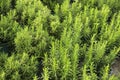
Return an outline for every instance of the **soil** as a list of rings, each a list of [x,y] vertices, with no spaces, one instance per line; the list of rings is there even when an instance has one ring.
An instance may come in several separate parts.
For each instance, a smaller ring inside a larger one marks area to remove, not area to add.
[[[116,59],[111,66],[111,75],[113,75],[119,77],[120,75],[120,57]]]

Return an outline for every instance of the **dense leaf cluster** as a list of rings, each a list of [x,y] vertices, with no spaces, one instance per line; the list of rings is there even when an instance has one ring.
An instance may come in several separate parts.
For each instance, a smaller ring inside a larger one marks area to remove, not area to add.
[[[119,76],[109,75],[111,65],[113,61],[120,53],[120,1],[118,0],[1,0],[0,3],[0,61],[0,80],[119,80]]]

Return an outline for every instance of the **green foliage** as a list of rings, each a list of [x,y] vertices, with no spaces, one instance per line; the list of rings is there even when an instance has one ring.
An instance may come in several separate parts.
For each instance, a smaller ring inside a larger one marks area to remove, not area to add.
[[[19,53],[26,52],[31,54],[40,55],[44,55],[42,54],[41,54],[45,49],[47,46],[46,42],[50,39],[49,38],[48,33],[43,30],[42,27],[43,26],[37,26],[39,27],[34,28],[36,27],[32,27],[32,29],[28,29],[28,27],[26,27],[20,31],[18,32],[17,33],[16,37],[14,41],[15,41],[16,51]]]
[[[19,52],[26,52],[30,51],[30,50],[32,46],[31,47],[32,40],[32,36],[30,35],[30,31],[29,33],[27,26],[25,29],[17,33],[17,37],[15,38],[16,50]]]
[[[1,0],[0,3],[0,14],[4,14],[4,15],[10,10],[11,4],[11,0],[7,1],[9,0]]]
[[[1,39],[0,43],[2,40],[3,42],[13,40],[17,31],[18,31],[20,27],[18,23],[15,21],[15,17],[16,11],[14,10],[10,10],[7,14],[7,16],[3,16],[1,13],[1,16],[0,27],[1,25],[0,30],[0,41]]]
[[[28,80],[26,79],[32,80],[33,77],[35,72],[37,71],[37,63],[38,63],[36,59],[36,57],[32,56],[33,57],[28,57],[30,56],[26,53],[22,53],[24,54],[13,54],[12,56],[8,57],[6,58],[8,59],[4,59],[5,61],[6,62],[2,63],[4,68],[2,69],[0,73],[1,77],[0,78],[4,80],[10,79],[15,80],[22,80],[20,79]],[[0,57],[2,57],[1,55]]]
[[[49,9],[54,10],[56,4],[62,4],[63,0],[48,0],[50,1],[46,0],[41,0],[44,4],[48,6]]]
[[[47,16],[49,15],[49,11],[46,6],[45,8],[40,1],[41,0],[18,0],[16,1],[16,5],[15,8],[16,6],[17,17],[17,21],[22,25],[31,25],[34,19],[39,18],[40,21],[45,21]]]
[[[118,0],[1,0],[0,3],[1,14],[0,25],[0,79],[3,80],[61,80],[119,80],[119,76],[109,75],[112,62],[117,58],[120,53],[120,1]],[[9,49],[7,48],[9,45]]]

